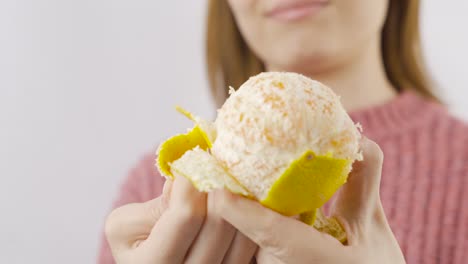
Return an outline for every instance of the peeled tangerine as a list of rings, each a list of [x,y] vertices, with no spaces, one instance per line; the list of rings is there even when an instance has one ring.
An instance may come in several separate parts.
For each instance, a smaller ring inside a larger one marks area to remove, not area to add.
[[[178,110],[194,121],[196,126],[187,133],[175,136],[162,143],[158,150],[159,154],[157,164],[163,175],[172,178],[174,174],[188,178],[198,190],[208,192],[214,189],[225,188],[235,193],[257,200],[265,206],[287,216],[299,216],[302,221],[345,242],[346,234],[336,218],[326,218],[320,209],[345,182],[355,160],[361,160],[362,156],[359,148],[360,132],[341,105],[339,98],[331,89],[320,83],[299,74],[291,73],[268,72],[252,77],[235,92],[231,87],[230,96],[219,110],[214,123],[203,120],[180,108]]]

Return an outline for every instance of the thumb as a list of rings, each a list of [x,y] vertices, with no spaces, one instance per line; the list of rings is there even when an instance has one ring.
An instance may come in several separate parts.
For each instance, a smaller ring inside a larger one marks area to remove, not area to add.
[[[348,182],[342,187],[336,200],[332,207],[332,214],[338,218],[345,226],[346,230],[352,232],[356,229],[356,225],[362,226],[369,224],[373,217],[375,212],[382,209],[379,193],[383,160],[383,153],[378,145],[374,142],[364,137],[361,142],[361,147],[363,154],[363,161],[356,161],[353,165],[353,169],[348,178]]]
[[[253,241],[262,249],[266,250],[280,260],[293,263],[298,263],[292,259],[290,248],[295,252],[307,252],[319,256],[323,256],[332,250],[342,245],[336,239],[313,228],[293,218],[287,217],[263,206],[257,202],[232,193],[225,190],[218,190],[214,192],[215,198],[215,210],[220,216]]]
[[[141,203],[133,203],[124,205],[113,210],[106,219],[105,228],[105,233],[110,246],[114,253],[121,250],[125,250],[134,247],[141,242],[139,238],[148,236],[155,224],[161,216],[168,206],[168,198],[172,182],[166,181],[162,195],[154,199]]]
[[[113,210],[106,219],[105,228],[105,233],[109,243],[113,251],[133,247],[140,242],[137,238],[142,237],[146,237],[150,232],[163,213],[168,208],[169,198],[172,187],[172,181],[167,179],[164,185],[162,194],[157,198],[141,203],[133,203],[124,205]]]

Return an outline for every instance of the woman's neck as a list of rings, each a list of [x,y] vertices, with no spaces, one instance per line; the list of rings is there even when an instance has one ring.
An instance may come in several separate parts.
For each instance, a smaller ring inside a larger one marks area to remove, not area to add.
[[[341,101],[347,111],[352,111],[366,108],[385,103],[395,97],[397,93],[395,89],[387,79],[381,57],[379,40],[370,44],[369,48],[363,49],[362,53],[347,63],[344,63],[339,66],[327,71],[319,72],[310,72],[306,70],[302,71],[301,73],[321,82],[333,89],[341,98]]]

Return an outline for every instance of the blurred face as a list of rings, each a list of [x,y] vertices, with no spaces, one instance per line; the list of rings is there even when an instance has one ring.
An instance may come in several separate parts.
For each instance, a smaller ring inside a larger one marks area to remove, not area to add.
[[[228,0],[239,28],[246,41],[255,54],[264,62],[268,70],[293,71],[311,73],[318,73],[351,61],[357,56],[376,45],[380,45],[380,32],[384,23],[389,0]]]

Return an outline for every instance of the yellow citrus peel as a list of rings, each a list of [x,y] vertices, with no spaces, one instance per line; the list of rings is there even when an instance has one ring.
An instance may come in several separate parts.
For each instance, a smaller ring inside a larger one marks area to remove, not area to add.
[[[198,146],[202,149],[208,149],[210,144],[206,139],[206,134],[201,130],[199,126],[196,126],[186,134],[180,134],[172,137],[167,140],[161,144],[158,150],[157,166],[162,174],[171,178],[174,178],[171,172],[170,163],[182,157],[184,153]]]
[[[272,186],[265,199],[261,200],[261,204],[286,216],[292,216],[299,215],[301,221],[314,227],[318,230],[329,234],[344,243],[346,239],[346,234],[340,223],[334,218],[327,218],[320,209],[347,180],[347,169],[351,161],[343,159],[335,159],[331,155],[323,156],[317,156],[313,151],[307,151],[293,162],[276,181]],[[162,143],[158,150],[157,166],[163,175],[173,178],[173,172],[189,179],[198,190],[207,192],[215,189],[226,188],[232,192],[252,199],[250,192],[235,179],[209,152],[214,136],[213,131],[205,132],[201,126],[209,129],[209,125],[203,123],[186,110],[179,107],[176,109],[197,124],[187,133],[174,136]]]
[[[327,156],[317,156],[311,151],[307,151],[300,157],[291,164],[272,186],[267,196],[261,203],[267,207],[288,216],[296,215],[319,208],[329,200],[338,189],[346,182],[347,176],[347,170],[350,161],[343,159],[338,159]]]

